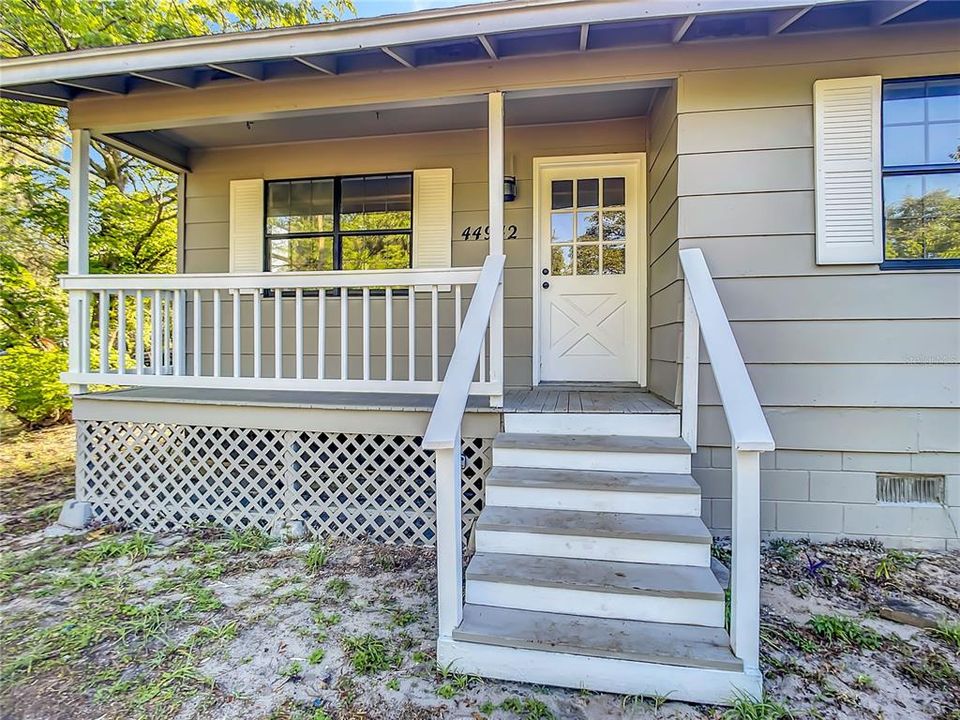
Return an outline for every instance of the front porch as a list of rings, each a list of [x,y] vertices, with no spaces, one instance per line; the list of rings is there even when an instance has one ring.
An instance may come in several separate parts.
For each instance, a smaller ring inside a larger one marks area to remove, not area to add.
[[[565,119],[550,94],[491,92],[479,103],[487,128],[477,133],[477,97],[443,105],[406,107],[407,133],[377,138],[317,138],[304,144],[277,142],[277,134],[305,126],[298,117],[267,118],[254,134],[274,138],[262,149],[254,140],[229,148],[207,147],[229,125],[162,129],[158,137],[192,143],[187,156],[197,159],[185,181],[182,273],[169,276],[105,276],[85,273],[84,130],[76,132],[71,272],[62,282],[70,294],[71,365],[63,378],[74,390],[78,438],[77,497],[103,519],[163,530],[199,524],[259,528],[277,535],[359,538],[437,547],[438,660],[465,673],[723,704],[739,691],[758,695],[759,454],[773,444],[702,253],[678,248],[669,168],[677,150],[664,139],[675,117],[675,99],[666,79],[620,88],[575,88],[555,93],[577,108],[565,122],[509,126],[511,100],[527,120],[548,109],[553,120]],[[696,449],[701,337],[706,348],[733,437],[734,557],[730,628],[724,627],[724,597],[709,569],[711,536],[700,517],[700,490],[690,471]],[[370,108],[335,113],[317,126],[322,135],[370,112]],[[444,118],[467,125],[448,134],[416,132]],[[89,393],[102,384],[127,390]],[[476,551],[465,571],[465,548]]]

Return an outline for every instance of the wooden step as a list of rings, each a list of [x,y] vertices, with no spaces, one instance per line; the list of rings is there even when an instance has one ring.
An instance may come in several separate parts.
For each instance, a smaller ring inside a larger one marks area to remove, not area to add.
[[[599,471],[512,467],[500,466],[492,468],[485,481],[485,486],[519,487],[533,489],[560,489],[649,493],[659,493],[699,495],[701,490],[697,482],[690,474],[670,473],[650,473],[619,471]]]
[[[723,629],[661,623],[589,617],[482,606],[467,604],[464,608],[462,623],[453,631],[453,640],[481,644],[603,658],[609,658],[689,668],[742,671],[742,662],[731,652],[728,634]]]
[[[528,508],[486,506],[478,519],[476,525],[478,551],[556,557],[567,557],[632,562],[709,567],[712,536],[699,517],[625,513],[608,513]]]
[[[719,627],[724,624],[724,593],[710,569],[698,567],[545,557],[478,552],[471,560],[466,572],[466,594],[468,603],[527,610],[563,613],[575,612],[579,615]]]
[[[485,505],[498,506],[575,510],[595,512],[616,512],[695,516],[701,515],[700,488],[691,475],[675,473],[650,473],[505,467],[501,466],[492,468],[485,481]]]
[[[530,433],[641,436],[680,436],[680,416],[678,412],[610,413],[583,411],[563,412],[505,412],[503,417],[504,429],[507,433]]]
[[[690,474],[690,448],[683,440],[677,437],[597,435],[533,433],[500,433],[493,441],[493,460],[495,466],[536,468]]]
[[[686,442],[678,437],[553,434],[533,433],[500,433],[494,438],[493,448],[598,452],[617,452],[690,454],[690,448]]]

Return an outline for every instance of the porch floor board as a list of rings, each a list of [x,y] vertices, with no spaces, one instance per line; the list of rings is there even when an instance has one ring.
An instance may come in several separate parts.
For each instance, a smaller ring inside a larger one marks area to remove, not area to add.
[[[437,398],[432,394],[418,394],[371,392],[351,392],[291,390],[255,390],[222,388],[210,389],[160,387],[141,387],[85,394],[85,398],[108,401],[117,401],[281,407],[293,406],[329,410],[343,410],[360,409],[396,411],[431,411]],[[505,392],[503,413],[581,413],[624,414],[679,413],[675,407],[637,386],[573,385],[542,385],[532,389],[510,389]],[[467,412],[498,412],[490,408],[486,397],[469,397]]]

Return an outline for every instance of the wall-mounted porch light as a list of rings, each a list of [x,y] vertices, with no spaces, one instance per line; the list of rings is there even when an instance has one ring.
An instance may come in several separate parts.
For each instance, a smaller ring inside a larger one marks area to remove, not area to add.
[[[505,176],[503,188],[504,196],[504,202],[511,202],[516,199],[517,191],[517,181],[515,176]]]

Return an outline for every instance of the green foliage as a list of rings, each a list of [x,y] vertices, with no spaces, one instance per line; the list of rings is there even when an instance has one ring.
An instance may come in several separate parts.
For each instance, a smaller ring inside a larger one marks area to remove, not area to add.
[[[291,680],[298,678],[302,675],[303,668],[301,663],[297,661],[292,661],[278,672],[280,675]]]
[[[66,334],[66,314],[65,297],[50,278],[41,280],[13,255],[0,251],[0,348],[9,348],[13,346],[24,346],[41,349],[55,349]],[[0,209],[0,216],[6,211]]]
[[[392,651],[385,639],[367,633],[362,635],[344,638],[343,645],[346,652],[355,671],[362,674],[371,674],[399,667],[402,661],[401,657]]]
[[[900,671],[918,685],[932,687],[945,690],[953,687],[957,687],[960,682],[960,673],[946,657],[932,651],[917,657],[910,658],[899,665]]]
[[[724,713],[723,720],[791,720],[795,717],[789,708],[771,699],[765,694],[758,700],[744,693],[740,693],[734,699],[733,706]]]
[[[51,424],[68,418],[70,399],[66,386],[60,382],[59,375],[67,369],[66,353],[60,349],[42,350],[19,344],[0,355],[0,408],[8,412],[29,428]]]
[[[308,662],[311,664],[318,664],[322,662],[325,656],[325,650],[322,648],[317,648],[311,652],[308,658]]]
[[[348,580],[341,578],[333,578],[326,585],[326,591],[334,596],[338,599],[343,599],[349,591],[351,586]]]
[[[917,556],[895,549],[888,549],[878,561],[874,571],[875,579],[882,581],[891,581],[901,569],[915,562]]]
[[[273,542],[271,538],[259,528],[253,526],[241,531],[234,530],[230,532],[228,539],[228,544],[231,550],[235,553],[239,553],[249,551],[258,551],[263,550],[271,546]]]
[[[305,561],[306,568],[312,572],[317,572],[327,564],[329,550],[326,544],[318,542],[313,544],[308,551]]]
[[[862,626],[854,619],[847,617],[821,614],[812,616],[808,623],[815,634],[826,642],[839,644],[861,649],[877,649],[881,643],[881,637],[875,632]]]
[[[960,258],[960,199],[944,189],[932,191],[918,197],[907,197],[886,209],[886,258],[893,259],[942,258]]]
[[[105,561],[127,556],[134,562],[144,559],[149,553],[153,543],[152,539],[139,532],[127,539],[112,537],[106,539],[95,545],[81,549],[76,556],[78,562],[82,565],[94,565]]]
[[[937,627],[930,630],[933,635],[954,646],[955,649],[960,650],[960,623],[956,622],[947,622],[945,621]]]

